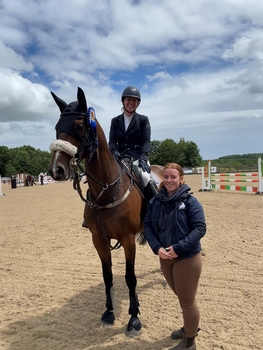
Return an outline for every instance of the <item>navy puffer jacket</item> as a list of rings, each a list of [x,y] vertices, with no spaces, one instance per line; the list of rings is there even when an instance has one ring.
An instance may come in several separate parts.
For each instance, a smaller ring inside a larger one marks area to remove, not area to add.
[[[206,234],[206,225],[204,213],[202,206],[195,197],[188,192],[192,189],[188,185],[184,184],[179,189],[173,196],[169,197],[165,188],[162,188],[158,194],[149,203],[144,223],[144,228],[145,236],[150,246],[155,254],[158,254],[158,250],[162,247],[165,248],[172,245],[175,252],[178,256],[178,258],[189,258],[200,252],[201,248],[200,239]]]

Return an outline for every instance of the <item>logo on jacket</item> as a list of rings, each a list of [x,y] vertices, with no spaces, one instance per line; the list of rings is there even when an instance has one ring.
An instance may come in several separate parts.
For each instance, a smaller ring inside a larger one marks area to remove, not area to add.
[[[185,204],[183,202],[179,205],[178,209],[185,209]]]

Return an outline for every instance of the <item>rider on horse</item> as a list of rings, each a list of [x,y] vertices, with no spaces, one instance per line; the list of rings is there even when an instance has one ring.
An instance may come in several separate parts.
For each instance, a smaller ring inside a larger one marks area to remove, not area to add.
[[[125,159],[125,156],[132,157],[133,161],[133,165],[135,165],[140,169],[140,173],[144,189],[144,193],[147,203],[156,195],[156,188],[150,176],[151,170],[149,162],[150,143],[151,135],[151,128],[148,117],[137,113],[136,110],[141,101],[141,96],[140,92],[136,87],[128,86],[123,92],[121,97],[123,106],[122,108],[123,112],[122,114],[115,117],[111,120],[109,139],[109,147],[113,155],[117,158],[121,156]],[[84,219],[82,226],[87,228],[87,225]]]
[[[123,157],[128,156],[133,158],[133,164],[139,167],[142,179],[146,201],[149,202],[156,194],[156,189],[150,176],[151,169],[149,162],[150,143],[151,135],[151,129],[148,117],[137,113],[136,110],[141,101],[141,96],[140,91],[135,87],[129,86],[124,89],[121,98],[123,106],[122,108],[123,113],[113,118],[111,124],[109,138],[109,148],[115,157],[119,157],[121,153]]]

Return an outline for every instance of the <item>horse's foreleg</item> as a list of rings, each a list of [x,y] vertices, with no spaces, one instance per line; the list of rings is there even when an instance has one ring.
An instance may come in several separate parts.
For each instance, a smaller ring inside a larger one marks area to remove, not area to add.
[[[125,277],[126,283],[129,289],[129,294],[130,302],[129,313],[132,317],[136,317],[140,312],[139,311],[139,304],[138,299],[136,293],[137,277],[136,279],[134,268],[134,257],[132,261],[126,259],[126,273]]]
[[[124,249],[126,261],[126,273],[125,277],[126,283],[129,289],[129,298],[130,300],[129,313],[131,317],[127,326],[127,330],[126,334],[131,337],[136,336],[140,334],[141,327],[141,323],[137,315],[140,313],[139,308],[139,303],[138,298],[136,293],[136,289],[137,281],[135,273],[135,254],[136,248],[134,235],[133,235],[121,243]]]
[[[93,243],[96,249],[101,260],[102,266],[103,278],[105,286],[106,300],[106,310],[103,314],[101,318],[101,324],[104,328],[114,323],[115,317],[113,311],[115,307],[115,299],[113,287],[112,263],[111,256],[110,247],[106,245],[99,240],[98,236],[93,236]]]
[[[113,279],[111,266],[111,262],[110,261],[110,265],[106,262],[102,260],[102,266],[103,276],[105,287],[106,298],[106,302],[105,307],[106,305],[106,310],[102,316],[101,319],[101,325],[105,327],[114,323],[115,317],[113,310],[114,310],[115,306],[115,298],[113,286]]]

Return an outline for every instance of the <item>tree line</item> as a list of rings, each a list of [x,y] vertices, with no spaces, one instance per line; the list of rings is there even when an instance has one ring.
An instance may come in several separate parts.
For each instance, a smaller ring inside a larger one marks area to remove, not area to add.
[[[41,151],[40,149],[36,149],[30,146],[24,146],[10,149],[5,146],[0,146],[0,175],[3,177],[10,177],[11,174],[24,173],[31,174],[35,176],[42,172],[46,172],[49,163],[51,159],[51,153],[46,151]],[[185,141],[183,138],[177,143],[171,139],[169,139],[162,141],[151,141],[151,152],[149,158],[151,164],[155,164],[164,165],[169,162],[175,162],[184,167],[190,167],[201,166],[202,160],[198,147],[193,141]]]
[[[167,139],[163,141],[157,141],[155,140],[151,141],[151,152],[149,158],[151,164],[165,165],[170,162],[178,163],[184,168],[192,168],[202,166],[203,162],[198,146],[192,141],[187,141],[186,142],[184,138],[180,138],[179,142],[175,142],[175,141],[171,139]]]
[[[46,151],[41,151],[40,149],[36,149],[30,146],[24,146],[16,148],[9,148],[5,146],[0,146],[0,175],[3,177],[9,177],[13,174],[17,174],[22,173],[30,174],[36,176],[42,172],[46,172],[49,163],[51,159],[51,153]]]
[[[51,153],[47,151],[43,151],[29,146],[24,146],[10,149],[5,146],[0,146],[0,175],[3,177],[9,177],[13,174],[24,173],[36,176],[42,172],[47,172],[47,168],[51,158]],[[149,158],[151,164],[164,165],[169,162],[174,162],[179,164],[185,168],[191,168],[204,166],[208,161],[202,159],[198,146],[192,141],[186,141],[183,137],[177,142],[171,139],[167,139],[163,141],[155,140],[151,141],[151,152]],[[263,153],[255,153],[257,154],[234,155],[221,157],[212,161],[212,166],[217,166],[218,170],[222,172],[231,169],[236,170],[234,171],[256,170],[258,157],[263,158]]]
[[[255,153],[251,154],[235,155],[225,156],[221,157],[212,161],[212,166],[216,166],[217,168],[217,172],[242,172],[249,171],[249,172],[258,170],[258,160],[259,156],[262,160],[263,158],[263,153]]]

